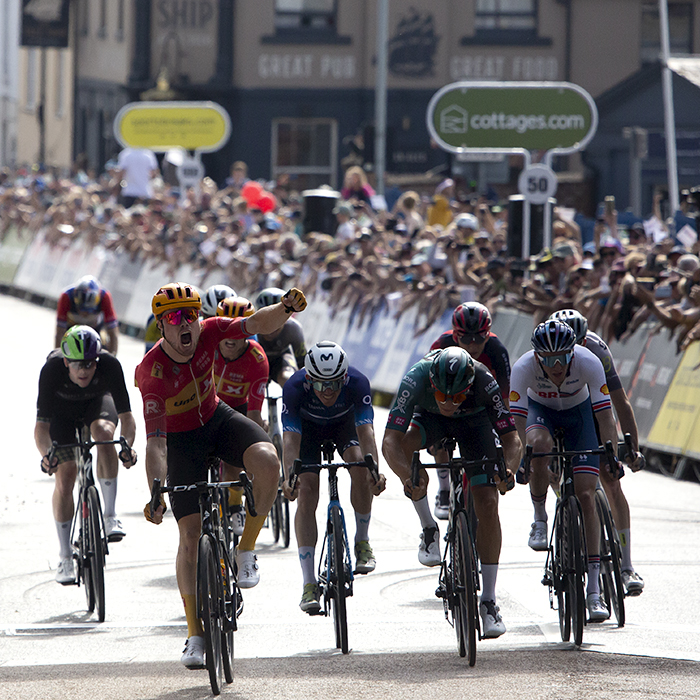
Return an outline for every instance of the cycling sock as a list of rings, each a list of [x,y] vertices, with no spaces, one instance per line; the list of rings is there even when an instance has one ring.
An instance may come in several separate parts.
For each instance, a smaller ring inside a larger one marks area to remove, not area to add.
[[[97,478],[100,484],[104,506],[103,514],[105,518],[116,516],[115,506],[117,490],[117,477],[112,478]]]
[[[362,541],[369,541],[368,531],[371,517],[371,512],[367,514],[360,514],[356,512],[355,514],[356,522],[356,526],[355,543]]]
[[[192,594],[188,595],[183,595],[182,599],[185,610],[187,625],[187,630],[188,638],[194,636],[203,636],[203,630],[201,622],[198,616],[196,602],[196,595]]]
[[[267,513],[263,514],[259,513],[256,517],[252,517],[248,511],[246,514],[245,526],[237,549],[245,551],[250,551],[254,550],[257,538],[267,518]]]
[[[448,491],[449,493],[450,488],[449,471],[448,469],[438,469],[437,474],[439,482],[439,491]]]
[[[547,495],[545,491],[545,494],[541,496],[536,496],[531,493],[531,499],[533,504],[534,510],[534,517],[535,521],[547,522],[548,518],[546,508],[546,499]]]
[[[490,600],[495,602],[496,598],[495,593],[495,588],[498,570],[498,564],[485,564],[481,563],[482,581],[482,589],[481,600],[484,601]]]
[[[600,555],[589,555],[588,560],[588,572],[587,595],[599,595],[600,593],[599,583],[600,565]]]
[[[315,547],[306,547],[298,547],[299,558],[303,576],[303,584],[316,583],[315,568]]]
[[[431,527],[438,527],[431,513],[427,497],[426,495],[421,499],[413,502],[414,507],[419,517],[422,528]]]
[[[237,488],[233,487],[229,487],[228,492],[228,506],[234,506],[241,505],[243,493],[242,489]]]
[[[72,521],[70,520],[66,522],[55,521],[59,542],[59,555],[61,559],[72,557],[72,550],[70,542],[70,534]]]
[[[621,569],[624,570],[633,571],[634,567],[632,566],[631,557],[630,534],[630,528],[618,530],[621,553]]]

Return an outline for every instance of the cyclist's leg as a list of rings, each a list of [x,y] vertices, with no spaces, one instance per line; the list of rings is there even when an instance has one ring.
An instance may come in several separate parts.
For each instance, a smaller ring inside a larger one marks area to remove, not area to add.
[[[204,635],[196,604],[196,577],[198,544],[201,528],[201,520],[199,512],[178,517],[176,514],[179,533],[179,542],[176,560],[176,579],[185,610],[188,632],[188,637]]]
[[[274,375],[271,368],[270,372],[270,377],[275,380],[280,387],[284,387],[286,382],[297,370],[296,364],[294,356],[291,352],[285,352],[276,360],[275,367],[275,371]]]
[[[546,505],[547,492],[549,487],[549,473],[548,466],[551,458],[532,459],[529,486],[534,512],[534,520],[530,537],[530,547],[539,550],[544,550],[547,546],[546,524],[548,520]],[[529,399],[526,433],[526,444],[532,446],[534,452],[551,452],[553,445],[551,416],[544,406]]]
[[[316,584],[315,551],[318,537],[316,513],[319,497],[319,472],[305,472],[299,476],[297,506],[295,518],[295,532],[298,546],[299,558],[303,576],[303,585]]]
[[[97,449],[96,476],[100,484],[103,499],[105,520],[116,517],[116,511],[115,507],[117,490],[118,464],[117,451],[115,445],[98,445]],[[91,402],[89,407],[85,414],[85,424],[89,425],[92,438],[96,441],[106,441],[113,440],[118,420],[118,415],[111,394],[107,393]]]
[[[628,502],[623,492],[619,478],[611,474],[604,464],[600,470],[600,480],[609,502],[615,526],[618,532],[620,540],[621,567],[623,571],[634,572],[631,557],[630,526],[630,511]]]

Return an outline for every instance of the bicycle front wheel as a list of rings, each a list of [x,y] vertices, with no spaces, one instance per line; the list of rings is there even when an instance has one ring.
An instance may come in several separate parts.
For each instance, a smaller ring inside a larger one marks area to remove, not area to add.
[[[345,540],[341,513],[339,507],[333,506],[330,515],[332,532],[329,538],[329,556],[330,582],[332,593],[332,602],[335,632],[336,648],[340,648],[343,654],[349,653],[346,605],[346,584],[347,580],[345,566]]]
[[[269,513],[274,544],[278,542],[280,535],[280,513],[279,502],[281,495],[278,491],[278,494]]]
[[[94,601],[94,607],[97,612],[99,622],[103,622],[105,618],[105,583],[104,579],[105,551],[104,539],[102,529],[102,522],[100,500],[95,486],[90,486],[87,490],[86,500],[87,506],[87,516],[83,523],[87,533],[87,568],[89,568],[89,585],[86,579],[86,595],[88,595],[88,607],[90,607],[90,600]],[[87,594],[87,588],[91,589],[93,595]]]
[[[203,625],[206,655],[206,662],[213,694],[217,695],[221,693],[223,674],[222,651],[222,617],[220,612],[221,588],[219,573],[220,564],[214,541],[209,535],[205,535],[200,538],[199,544],[197,566],[198,607]]]
[[[578,498],[571,496],[562,503],[562,516],[565,537],[564,552],[564,587],[571,627],[574,637],[575,646],[581,646],[585,619],[585,603],[584,582],[585,560],[585,544],[582,513]]]
[[[278,495],[279,507],[279,511],[278,515],[280,527],[280,533],[283,547],[287,549],[290,545],[290,536],[291,532],[290,527],[289,500],[282,494]]]
[[[600,543],[600,555],[601,565],[600,572],[601,590],[608,610],[613,609],[619,627],[623,627],[625,623],[625,608],[624,599],[625,595],[621,571],[621,558],[619,537],[615,527],[607,498],[603,490],[597,489],[595,493],[596,510],[600,523],[601,538]]]
[[[223,587],[223,610],[221,638],[223,669],[225,679],[227,683],[233,682],[234,653],[234,633],[237,628],[237,609],[240,594],[230,566],[231,559],[222,558],[220,562],[221,580]]]
[[[475,554],[465,512],[461,511],[457,515],[454,524],[453,555],[452,562],[455,628],[458,640],[460,656],[467,657],[470,666],[474,666],[476,661],[476,648],[478,625],[478,607],[476,578],[478,574]]]

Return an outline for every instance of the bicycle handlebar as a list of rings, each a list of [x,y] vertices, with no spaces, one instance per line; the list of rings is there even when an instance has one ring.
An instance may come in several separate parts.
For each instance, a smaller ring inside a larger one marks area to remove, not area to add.
[[[363,461],[355,462],[326,463],[312,464],[302,464],[301,459],[295,459],[289,474],[288,481],[289,488],[293,491],[296,487],[299,475],[302,473],[314,470],[320,468],[347,468],[361,466],[368,468],[375,484],[379,481],[379,474],[377,466],[372,455],[367,453]]]
[[[210,491],[216,488],[227,488],[232,487],[243,488],[246,499],[246,506],[248,511],[252,517],[257,517],[252,488],[252,483],[247,473],[242,471],[237,481],[215,482],[202,481],[187,485],[166,486],[162,486],[160,478],[154,478],[151,491],[150,512],[152,517],[157,507],[160,505],[160,498],[162,493],[179,493],[194,490],[199,492]]]
[[[128,444],[125,437],[121,436],[118,440],[102,441],[95,441],[89,440],[68,444],[60,445],[54,440],[46,456],[50,466],[58,449],[81,448],[89,450],[94,446],[107,445],[121,445],[118,455],[119,459],[124,463],[131,460],[133,452],[133,458],[132,466],[136,464],[137,459],[136,454]]]
[[[420,461],[420,455],[419,451],[414,451],[411,464],[411,473],[412,483],[414,487],[418,487],[420,479],[419,472],[420,468],[437,468],[454,470],[459,469],[466,469],[479,466],[494,465],[497,467],[499,479],[503,482],[507,484],[507,490],[514,488],[514,481],[508,482],[504,455],[502,446],[497,446],[497,458],[478,460],[470,460],[463,458],[450,458],[450,461],[445,463],[423,464]]]

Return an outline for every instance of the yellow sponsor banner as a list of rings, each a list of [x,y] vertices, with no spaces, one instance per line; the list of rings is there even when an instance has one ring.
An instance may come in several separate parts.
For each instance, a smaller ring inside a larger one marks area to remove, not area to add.
[[[666,446],[674,452],[686,453],[690,452],[700,454],[700,435],[695,425],[700,417],[700,368],[696,369],[700,363],[700,343],[694,343],[686,350],[665,397],[657,417],[648,436],[648,442],[659,447]]]
[[[139,102],[126,104],[118,113],[114,122],[114,132],[116,138],[123,147],[146,148],[158,152],[164,152],[176,147],[180,147],[190,151],[211,152],[219,150],[229,139],[231,126],[228,114],[221,106],[213,102],[186,102]]]

